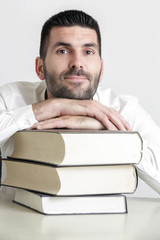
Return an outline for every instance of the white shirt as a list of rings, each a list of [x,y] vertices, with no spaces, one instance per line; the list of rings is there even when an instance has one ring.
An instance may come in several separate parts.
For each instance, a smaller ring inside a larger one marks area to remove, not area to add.
[[[94,97],[94,99],[109,107],[113,108],[119,112],[129,123],[133,130],[139,132],[143,140],[143,156],[141,161],[136,167],[138,171],[138,175],[155,190],[160,194],[160,129],[155,123],[150,116],[139,104],[137,98],[129,96],[123,95],[118,96],[110,89],[102,89],[98,88],[97,92]],[[0,87],[0,147],[2,151],[2,157],[4,158],[12,153],[13,149],[13,145],[11,136],[19,130],[25,129],[31,127],[37,121],[32,110],[32,104],[45,100],[46,85],[44,81],[42,82],[20,82],[10,83]]]

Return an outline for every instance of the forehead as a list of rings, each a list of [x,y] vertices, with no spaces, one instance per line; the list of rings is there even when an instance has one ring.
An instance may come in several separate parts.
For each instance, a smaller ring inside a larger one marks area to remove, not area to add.
[[[49,43],[49,45],[60,41],[69,43],[78,44],[78,43],[81,44],[88,43],[92,42],[98,45],[98,40],[96,31],[93,29],[77,26],[73,26],[71,27],[53,27],[50,32]]]

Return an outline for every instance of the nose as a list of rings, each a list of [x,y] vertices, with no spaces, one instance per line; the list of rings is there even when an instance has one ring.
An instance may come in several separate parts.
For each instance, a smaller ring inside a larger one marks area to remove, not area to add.
[[[74,53],[71,57],[71,58],[70,62],[69,67],[73,69],[83,69],[82,59],[79,53]]]

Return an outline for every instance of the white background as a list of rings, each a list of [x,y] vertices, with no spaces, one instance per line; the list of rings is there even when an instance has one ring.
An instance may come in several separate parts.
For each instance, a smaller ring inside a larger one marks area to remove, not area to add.
[[[35,57],[39,55],[39,47],[41,27],[48,18],[59,11],[69,9],[79,9],[85,11],[98,20],[101,29],[102,39],[102,56],[104,60],[105,71],[102,85],[106,87],[112,87],[117,93],[135,95],[140,99],[141,104],[152,116],[156,122],[160,127],[160,106],[159,108],[160,97],[159,92],[160,84],[160,0],[101,0],[97,1],[91,0],[82,0],[78,1],[74,0],[1,0],[0,3],[0,85],[13,81],[37,81],[38,79],[35,73],[34,66]],[[139,186],[134,196],[151,196],[155,197],[159,196],[146,185],[140,181]]]

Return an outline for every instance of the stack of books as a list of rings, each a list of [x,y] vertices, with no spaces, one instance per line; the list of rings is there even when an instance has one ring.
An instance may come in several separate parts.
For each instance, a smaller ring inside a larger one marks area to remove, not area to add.
[[[108,130],[93,131],[67,130],[26,130],[17,132],[13,136],[14,146],[14,150],[11,156],[4,160],[7,171],[7,177],[1,181],[1,185],[6,186],[16,187],[15,202],[28,207],[45,214],[74,214],[107,213],[127,213],[127,203],[125,194],[132,193],[136,190],[138,180],[136,170],[134,165],[140,162],[142,155],[142,140],[140,136],[137,132],[107,131]]]

